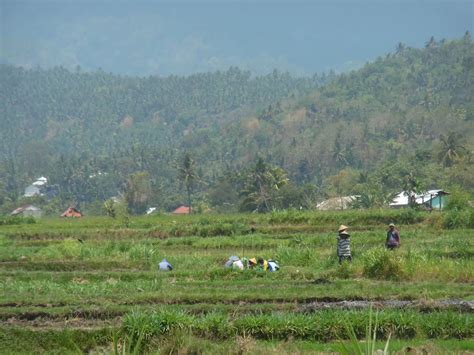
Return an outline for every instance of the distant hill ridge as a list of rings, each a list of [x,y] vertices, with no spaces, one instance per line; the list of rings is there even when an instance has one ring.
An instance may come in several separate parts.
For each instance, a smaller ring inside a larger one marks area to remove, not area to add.
[[[405,161],[422,166],[446,166],[462,159],[463,153],[472,151],[474,110],[474,47],[470,34],[466,33],[461,39],[437,41],[431,38],[423,49],[409,48],[400,43],[393,52],[349,73],[297,78],[278,72],[258,77],[234,67],[224,72],[206,73],[183,77],[179,76],[134,78],[114,75],[103,72],[70,72],[62,68],[28,70],[0,64],[0,141],[0,172],[10,181],[4,189],[20,189],[19,183],[39,174],[47,175],[55,183],[67,183],[65,170],[69,163],[71,172],[80,166],[84,177],[99,171],[108,171],[115,188],[129,173],[146,170],[158,181],[162,181],[162,189],[176,191],[175,164],[184,151],[191,153],[207,186],[212,186],[223,172],[247,166],[259,155],[267,162],[283,167],[295,183],[324,184],[328,178],[348,169],[370,174],[383,168],[384,164]],[[458,158],[449,163],[442,158],[443,140],[450,136],[462,145]],[[87,183],[74,189],[87,194]],[[471,189],[471,181],[460,181]]]

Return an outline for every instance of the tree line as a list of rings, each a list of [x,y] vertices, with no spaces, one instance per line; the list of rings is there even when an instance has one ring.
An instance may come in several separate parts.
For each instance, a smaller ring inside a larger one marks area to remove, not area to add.
[[[0,66],[0,145],[0,208],[4,211],[17,204],[24,188],[38,176],[45,175],[58,187],[57,205],[78,204],[95,211],[111,196],[121,196],[129,202],[133,212],[142,213],[145,205],[155,205],[165,210],[190,201],[190,194],[201,209],[262,211],[274,208],[311,208],[318,199],[349,194],[364,195],[361,207],[383,205],[393,192],[409,187],[413,189],[444,188],[456,184],[469,192],[474,190],[472,147],[474,111],[473,95],[474,49],[470,34],[466,33],[463,37],[453,40],[428,40],[424,48],[418,49],[399,43],[393,52],[349,73],[296,78],[276,71],[266,76],[256,77],[235,67],[223,72],[197,74],[187,77],[124,77],[102,72],[70,72],[62,68],[28,70],[5,65]],[[193,175],[183,164],[186,155],[192,163]],[[132,193],[143,188],[148,198]]]

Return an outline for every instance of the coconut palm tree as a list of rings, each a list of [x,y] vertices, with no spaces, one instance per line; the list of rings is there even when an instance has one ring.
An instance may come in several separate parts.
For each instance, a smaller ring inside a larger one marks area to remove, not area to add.
[[[179,168],[179,177],[183,184],[185,185],[187,194],[189,213],[191,213],[192,209],[191,198],[195,183],[198,178],[198,176],[196,172],[196,168],[194,160],[191,157],[189,153],[186,153],[183,159],[182,164]]]
[[[451,166],[464,155],[468,151],[464,145],[464,138],[461,133],[453,132],[448,133],[450,134],[440,136],[441,148],[438,155],[439,160],[443,165],[448,167]]]

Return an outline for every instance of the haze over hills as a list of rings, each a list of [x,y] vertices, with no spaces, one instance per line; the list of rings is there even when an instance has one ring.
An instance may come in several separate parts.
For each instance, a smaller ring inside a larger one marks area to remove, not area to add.
[[[31,68],[51,68],[59,65],[73,71],[79,65],[83,71],[94,71],[100,69],[117,74],[137,76],[160,75],[187,75],[203,72],[225,71],[232,65],[259,75],[271,73],[274,69],[302,76],[331,71],[342,72],[360,67],[377,56],[391,51],[396,43],[401,42],[412,47],[421,47],[430,36],[440,39],[456,38],[467,30],[473,32],[473,1],[457,0],[397,0],[372,1],[362,0],[312,1],[224,0],[220,1],[198,0],[136,0],[132,2],[119,0],[1,0],[0,5],[0,63]]]
[[[6,65],[0,66],[1,129],[1,201],[6,209],[11,207],[26,186],[36,177],[44,175],[61,190],[54,204],[75,203],[87,207],[130,189],[134,178],[146,186],[146,200],[137,211],[151,204],[166,209],[186,201],[186,194],[178,173],[184,155],[188,153],[195,163],[197,180],[192,192],[197,202],[209,207],[235,209],[244,208],[242,191],[246,189],[248,175],[258,168],[257,158],[261,157],[265,168],[289,182],[272,197],[274,208],[304,205],[310,207],[314,200],[329,195],[364,193],[374,197],[375,204],[383,202],[384,196],[411,184],[415,189],[457,184],[470,191],[474,188],[472,154],[474,107],[473,101],[474,47],[470,34],[466,33],[462,38],[450,41],[429,39],[423,49],[410,48],[400,43],[395,51],[347,74],[298,78],[277,71],[257,78],[235,67],[223,72],[206,73],[183,77],[178,76],[138,78],[118,76],[101,72],[71,72],[62,68],[27,70]]]

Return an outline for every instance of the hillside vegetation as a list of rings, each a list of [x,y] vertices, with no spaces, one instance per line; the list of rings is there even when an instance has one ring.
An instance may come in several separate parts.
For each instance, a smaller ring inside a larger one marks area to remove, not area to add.
[[[129,197],[140,187],[146,198],[140,202],[128,200],[132,211],[141,213],[148,204],[167,210],[188,201],[188,191],[201,210],[256,210],[293,207],[312,208],[315,201],[324,197],[348,194],[364,195],[366,207],[385,205],[392,193],[405,189],[449,188],[455,184],[472,193],[474,186],[472,153],[474,130],[474,45],[468,32],[461,39],[436,41],[432,37],[423,49],[410,48],[400,43],[394,51],[356,71],[339,75],[316,75],[310,78],[294,78],[287,74],[275,72],[264,77],[255,77],[234,67],[224,72],[198,74],[188,77],[154,77],[140,78],[122,77],[102,72],[83,73],[79,70],[73,73],[61,68],[27,70],[4,65],[0,66],[0,142],[0,207],[5,212],[15,205],[24,188],[40,175],[48,176],[50,183],[59,186],[59,194],[49,209],[56,212],[66,204],[78,204],[94,213],[100,213],[99,202],[121,193]],[[266,192],[264,207],[252,193],[252,185],[259,170],[266,173],[268,186],[277,186],[278,190]],[[193,185],[187,185],[180,170],[185,155],[192,160]]]

